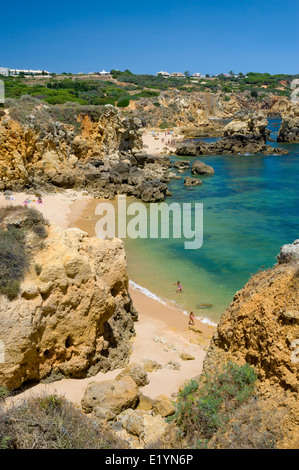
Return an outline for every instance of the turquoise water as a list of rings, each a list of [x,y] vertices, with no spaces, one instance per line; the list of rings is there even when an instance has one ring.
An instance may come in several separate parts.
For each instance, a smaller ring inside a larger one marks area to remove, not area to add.
[[[203,203],[204,222],[203,245],[199,250],[186,250],[181,239],[125,239],[128,258],[128,270],[130,279],[153,292],[160,297],[174,301],[187,310],[193,310],[197,315],[207,317],[213,321],[217,321],[221,314],[231,301],[235,293],[247,282],[251,275],[261,269],[265,269],[274,265],[281,246],[299,237],[298,223],[299,207],[298,177],[299,171],[299,145],[271,143],[274,147],[279,145],[290,150],[287,156],[266,156],[260,155],[238,156],[215,156],[199,157],[200,160],[212,166],[216,170],[214,175],[200,178],[204,183],[200,186],[186,188],[183,183],[184,176],[190,175],[190,170],[183,173],[181,180],[175,180],[170,183],[170,189],[174,195],[166,202],[199,202]],[[272,138],[276,137],[280,122],[277,118],[268,121]],[[175,295],[175,283],[178,279],[182,283],[184,293]],[[173,161],[180,159],[194,161],[194,157],[172,157]]]

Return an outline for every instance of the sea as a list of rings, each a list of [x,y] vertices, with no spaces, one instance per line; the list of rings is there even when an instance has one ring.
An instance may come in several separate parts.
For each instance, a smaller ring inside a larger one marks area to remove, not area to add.
[[[282,245],[291,243],[299,237],[299,144],[281,144],[269,141],[269,146],[282,147],[290,152],[286,155],[242,155],[200,156],[198,159],[214,168],[215,172],[212,176],[200,176],[203,185],[188,187],[184,185],[184,176],[192,176],[190,169],[177,174],[183,178],[171,181],[169,185],[172,196],[166,198],[166,204],[179,203],[181,208],[185,204],[190,204],[193,212],[196,203],[201,203],[203,211],[202,244],[198,249],[186,249],[185,244],[186,238],[162,238],[159,233],[157,238],[123,238],[127,255],[128,273],[131,286],[162,303],[170,303],[177,307],[186,315],[193,311],[196,317],[213,325],[217,324],[222,313],[232,301],[235,293],[243,287],[253,274],[272,267],[276,264],[278,254]],[[97,200],[86,209],[84,220],[84,228],[92,235],[96,235],[95,228],[96,224],[95,207]],[[271,140],[276,140],[281,121],[279,118],[270,118],[268,126]],[[178,157],[171,155],[171,161],[182,160],[194,161],[198,157]],[[149,232],[150,204],[143,204],[147,210],[147,226]],[[131,203],[141,202],[127,198],[128,208]],[[178,280],[183,291],[176,293]],[[215,137],[201,140],[214,141]]]
[[[172,196],[166,199],[166,203],[191,203],[192,208],[197,203],[203,203],[203,243],[199,249],[185,249],[184,239],[172,238],[124,238],[128,263],[128,273],[131,285],[163,303],[170,302],[176,304],[186,315],[192,310],[196,316],[208,323],[217,324],[222,313],[231,302],[236,292],[242,288],[252,275],[275,265],[277,261],[276,257],[282,245],[291,243],[299,237],[299,144],[279,144],[275,142],[267,142],[274,147],[282,147],[288,150],[290,154],[281,156],[273,155],[199,156],[200,160],[214,168],[216,174],[209,176],[201,176],[202,185],[190,187],[184,186],[184,176],[191,176],[190,169],[180,174],[181,180],[172,180],[169,186]],[[271,139],[276,139],[281,120],[277,118],[270,118],[268,127],[271,132]],[[171,161],[187,160],[191,163],[197,158],[170,156]],[[183,287],[182,293],[176,293],[176,284],[178,280]]]

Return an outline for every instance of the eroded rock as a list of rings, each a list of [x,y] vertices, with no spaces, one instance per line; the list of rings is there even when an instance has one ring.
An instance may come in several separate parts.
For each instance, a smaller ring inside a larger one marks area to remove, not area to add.
[[[134,363],[135,364],[130,364],[118,374],[115,380],[119,380],[126,376],[130,376],[135,382],[138,387],[141,387],[146,385],[149,383],[148,376],[147,372],[144,366],[140,364]]]
[[[137,406],[140,393],[136,384],[132,378],[127,375],[118,381],[114,380],[99,382],[90,382],[87,387],[81,402],[83,410],[88,413],[90,413],[97,407],[109,410],[116,415],[128,408],[134,408]]]
[[[21,284],[20,294],[12,301],[1,294],[0,320],[1,324],[0,338],[5,345],[5,362],[0,364],[0,383],[10,389],[14,389],[31,380],[38,381],[50,377],[64,376],[78,378],[95,374],[100,370],[104,371],[123,366],[128,362],[131,350],[130,338],[134,335],[134,325],[132,316],[134,309],[128,290],[128,279],[126,271],[126,259],[123,242],[119,239],[103,240],[95,237],[91,238],[84,232],[76,228],[66,230],[51,224],[46,228],[47,237],[40,249],[33,250],[29,267]],[[22,221],[17,217],[15,221],[21,229]]]
[[[175,410],[173,405],[170,399],[165,395],[160,395],[154,399],[152,408],[155,415],[160,415],[165,418],[173,414],[174,414]]]
[[[191,173],[193,174],[206,175],[210,175],[214,174],[214,170],[211,166],[204,163],[199,160],[197,160],[191,164]]]

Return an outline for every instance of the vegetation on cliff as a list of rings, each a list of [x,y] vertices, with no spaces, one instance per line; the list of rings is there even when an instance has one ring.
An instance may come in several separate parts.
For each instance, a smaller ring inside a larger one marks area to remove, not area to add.
[[[281,438],[283,433],[280,427],[281,420],[284,416],[282,412],[275,413],[267,407],[267,403],[259,396],[257,375],[254,368],[247,363],[240,365],[231,360],[227,362],[219,361],[212,371],[203,373],[198,377],[185,384],[180,390],[175,405],[175,414],[168,418],[169,426],[166,433],[157,441],[152,446],[159,449],[169,448],[218,449],[272,449],[277,447],[277,443]]]
[[[121,98],[125,97],[129,100],[139,100],[146,97],[151,98],[159,96],[160,92],[175,88],[181,91],[194,92],[209,92],[214,93],[221,92],[229,101],[229,94],[246,92],[254,98],[263,99],[267,94],[272,93],[279,95],[290,96],[291,92],[290,83],[298,75],[271,75],[267,73],[256,73],[250,72],[246,75],[240,74],[236,77],[222,75],[211,77],[207,77],[200,79],[188,76],[183,78],[171,77],[166,78],[161,75],[142,75],[134,74],[128,70],[122,71],[111,70],[112,79],[101,79],[96,74],[87,76],[73,75],[56,75],[51,78],[35,78],[22,76],[16,77],[1,77],[5,84],[5,93],[7,98],[18,98],[26,94],[51,104],[63,104],[67,102],[76,102],[82,105],[96,105],[115,104]]]
[[[22,206],[15,206],[13,207],[7,206],[0,209],[0,294],[5,295],[11,300],[15,298],[20,292],[20,284],[28,268],[33,251],[34,251],[42,246],[42,240],[48,236],[45,227],[46,222],[40,212],[32,208],[28,209]]]
[[[56,395],[32,397],[28,399],[24,399],[19,403],[4,408],[0,405],[0,449],[121,449],[128,448],[128,444],[102,425],[101,422],[85,415],[74,405],[63,398]]]
[[[194,442],[197,446],[203,439],[209,440],[219,428],[224,428],[237,408],[252,396],[254,383],[256,379],[256,375],[253,369],[247,364],[240,366],[229,361],[221,370],[210,374],[203,374],[200,381],[193,380],[183,388],[179,395],[175,420],[180,429],[185,435],[189,442]]]

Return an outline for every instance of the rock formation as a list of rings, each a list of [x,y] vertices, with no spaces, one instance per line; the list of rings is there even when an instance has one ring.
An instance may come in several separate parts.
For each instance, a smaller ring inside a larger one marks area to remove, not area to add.
[[[265,142],[270,133],[267,129],[268,121],[262,114],[244,112],[240,112],[235,115],[233,120],[225,126],[224,131],[224,137],[230,137],[234,135],[254,136],[260,138],[261,136]]]
[[[238,155],[262,153],[267,155],[272,154],[288,154],[287,150],[280,148],[275,148],[265,144],[270,133],[267,129],[267,120],[261,115],[244,112],[239,112],[233,121],[226,125],[223,132],[224,137],[215,142],[207,143],[202,141],[184,142],[177,144],[176,155],[194,156],[199,155]]]
[[[242,364],[246,362],[253,365],[258,376],[258,394],[263,404],[263,409],[275,418],[280,414],[279,427],[283,434],[278,447],[291,447],[298,444],[299,420],[299,304],[299,245],[297,240],[291,245],[283,246],[278,257],[279,263],[272,269],[260,272],[252,277],[245,287],[235,294],[233,301],[222,315],[216,332],[213,337],[204,362],[204,371],[211,371],[216,363],[221,363],[231,360]]]
[[[213,93],[192,91],[170,90],[160,93],[159,97],[151,98],[143,98],[137,101],[131,101],[129,106],[125,111],[149,123],[151,127],[158,127],[161,125],[168,127],[176,126],[180,129],[180,133],[189,137],[203,137],[208,135],[221,136],[225,125],[225,120],[232,118],[236,112],[250,109],[253,112],[260,112],[265,116],[277,116],[284,112],[289,103],[288,97],[275,95],[268,93],[259,100],[251,97],[249,93],[230,94],[225,96],[222,92]]]
[[[126,432],[126,437],[133,448],[148,445],[161,437],[167,429],[167,423],[162,419],[171,416],[175,412],[173,404],[169,398],[164,395],[160,395],[154,399],[149,398],[141,393],[138,386],[142,387],[148,383],[145,366],[138,364],[131,364],[121,371],[115,380],[111,380],[100,382],[90,382],[87,387],[81,402],[83,410],[88,413],[106,423],[116,431]]]
[[[193,177],[186,176],[184,179],[184,185],[187,186],[197,186],[202,184],[202,181],[198,178],[191,178]]]
[[[284,114],[283,112],[281,126],[278,132],[277,141],[279,142],[294,143],[299,142],[299,103],[290,104]]]
[[[131,349],[130,339],[134,334],[133,318],[137,315],[128,292],[128,279],[126,271],[126,259],[123,242],[119,239],[102,240],[95,237],[89,238],[87,234],[78,229],[63,229],[51,224],[46,228],[47,235],[41,248],[36,251],[34,240],[29,232],[26,241],[27,246],[32,246],[31,261],[21,285],[21,291],[15,300],[10,300],[1,294],[0,321],[0,338],[5,350],[5,362],[0,363],[0,384],[10,389],[15,389],[30,381],[39,381],[50,376],[53,380],[63,376],[79,378],[96,374],[99,370],[105,371],[122,366],[128,362]],[[26,208],[23,213],[10,216],[7,221],[10,227],[20,227],[26,220]]]
[[[293,103],[297,103],[298,105],[299,99],[299,79],[294,79],[291,83],[291,87],[293,90],[291,94],[291,102]]]
[[[193,162],[191,166],[191,172],[192,174],[205,175],[210,175],[214,174],[214,170],[211,166],[204,163],[199,160],[197,160]]]
[[[115,417],[128,407],[133,409],[137,406],[140,393],[135,381],[129,376],[125,376],[117,381],[113,380],[101,382],[90,382],[85,391],[82,401],[82,407],[84,411],[88,413],[92,412],[97,415],[102,414],[110,414]]]
[[[57,188],[70,188],[87,189],[98,197],[113,197],[119,193],[130,195],[149,201],[163,200],[167,194],[168,170],[171,165],[168,158],[154,157],[142,153],[141,122],[135,118],[123,117],[117,109],[112,106],[105,106],[96,108],[96,117],[89,111],[78,115],[79,131],[73,126],[55,121],[44,111],[42,124],[37,124],[38,109],[33,108],[26,124],[18,122],[5,115],[0,121],[0,190],[23,190],[24,188],[36,190],[57,190]],[[142,186],[146,182],[146,189]],[[146,193],[142,196],[145,189]]]

